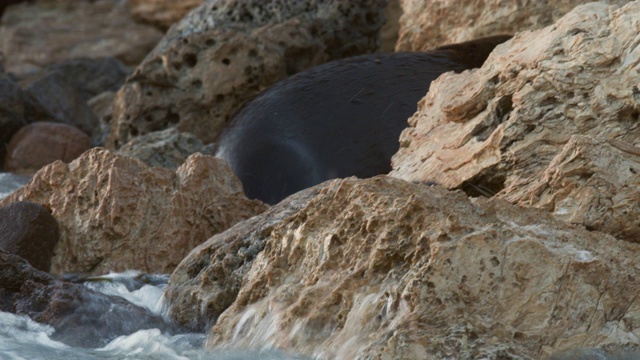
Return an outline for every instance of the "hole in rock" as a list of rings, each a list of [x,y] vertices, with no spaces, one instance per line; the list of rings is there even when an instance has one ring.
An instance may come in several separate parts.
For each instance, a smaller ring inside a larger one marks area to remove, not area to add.
[[[506,179],[503,173],[497,173],[492,169],[486,169],[484,173],[480,174],[473,178],[464,182],[458,189],[463,191],[470,197],[491,197],[497,193],[504,189]]]

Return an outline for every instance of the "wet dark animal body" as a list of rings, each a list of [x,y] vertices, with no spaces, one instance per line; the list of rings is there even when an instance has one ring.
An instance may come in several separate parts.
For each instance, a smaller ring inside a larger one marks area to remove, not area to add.
[[[365,178],[391,171],[391,157],[399,148],[399,135],[407,125],[407,119],[416,112],[418,101],[427,93],[430,83],[442,74],[449,71],[459,72],[481,66],[495,46],[507,40],[511,36],[494,36],[424,52],[373,54],[344,59],[319,66],[295,75],[278,83],[259,95],[240,110],[224,130],[219,139],[217,156],[226,160],[240,179],[249,198],[256,198],[272,205],[293,193],[330,179],[354,176]]]

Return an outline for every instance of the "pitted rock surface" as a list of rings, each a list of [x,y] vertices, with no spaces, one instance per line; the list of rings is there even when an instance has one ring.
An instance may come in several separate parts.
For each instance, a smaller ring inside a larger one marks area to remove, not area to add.
[[[513,1],[493,0],[477,1],[455,0],[403,0],[401,4],[403,9],[403,15],[400,20],[399,38],[396,47],[396,51],[422,51],[446,44],[457,43],[491,35],[504,34],[514,34],[522,31],[539,29],[553,24],[561,17],[577,6],[591,2],[590,0],[559,0],[549,1],[527,0]],[[633,0],[604,0],[599,2],[618,5],[625,5]]]
[[[57,161],[41,169],[28,184],[1,201],[0,206],[16,201],[31,201],[50,208],[60,227],[60,237],[51,266],[52,273],[77,272],[96,274],[133,269],[154,273],[170,273],[189,251],[213,235],[239,222],[265,210],[267,206],[261,202],[247,200],[243,195],[241,185],[226,163],[213,157],[194,154],[175,172],[164,168],[150,168],[138,160],[112,154],[105,149],[93,148],[68,165]]]
[[[170,299],[191,300],[192,307],[178,306],[191,315],[187,318],[213,322],[208,345],[237,348],[266,343],[304,355],[346,359],[384,358],[397,359],[486,358],[547,358],[550,354],[576,348],[620,347],[636,344],[640,304],[635,294],[640,290],[640,265],[636,262],[640,245],[617,240],[611,236],[569,225],[540,210],[517,207],[499,199],[469,199],[462,191],[450,192],[440,187],[409,183],[384,176],[367,179],[333,180],[296,194],[266,212],[211,238],[188,255],[171,277]],[[234,302],[220,314],[213,308],[229,301],[231,289],[238,291]]]
[[[7,8],[2,17],[0,28],[0,48],[6,60],[5,71],[21,76],[36,72],[46,65],[80,57],[114,57],[130,66],[136,66],[156,44],[162,37],[162,32],[152,26],[135,23],[131,17],[127,1],[111,0],[81,1],[71,0],[42,0],[34,2],[30,1]]]
[[[384,19],[384,0],[339,1],[223,0],[205,2],[169,30],[165,37],[146,58],[119,92],[115,103],[110,137],[106,147],[119,148],[134,137],[172,127],[196,135],[206,144],[214,141],[225,124],[242,104],[264,89],[287,76],[330,60],[375,51],[378,45],[378,34]]]
[[[638,241],[640,209],[637,205],[640,183],[638,155],[640,151],[640,134],[637,122],[640,112],[640,73],[638,69],[640,50],[637,42],[640,14],[640,2],[633,2],[621,8],[593,2],[576,8],[552,26],[537,31],[520,33],[510,41],[497,47],[481,69],[459,74],[445,74],[431,84],[430,92],[420,101],[419,108],[400,138],[400,151],[394,155],[392,176],[411,181],[433,181],[449,188],[461,188],[471,194],[494,195],[518,204],[543,208],[570,222],[608,233],[629,241]]]

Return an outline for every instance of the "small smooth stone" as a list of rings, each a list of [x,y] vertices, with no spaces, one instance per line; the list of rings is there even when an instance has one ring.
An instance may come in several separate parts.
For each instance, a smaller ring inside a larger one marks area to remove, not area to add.
[[[90,137],[78,129],[66,124],[47,122],[36,122],[23,127],[14,135],[9,143],[4,165],[6,171],[22,174],[31,174],[44,166],[57,160],[65,162],[70,162],[92,147]]]

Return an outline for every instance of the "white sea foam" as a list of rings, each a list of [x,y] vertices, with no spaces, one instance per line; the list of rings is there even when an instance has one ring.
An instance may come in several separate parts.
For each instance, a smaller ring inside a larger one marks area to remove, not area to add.
[[[0,360],[64,360],[73,359],[102,360],[106,359],[147,360],[245,360],[258,359],[262,360],[299,359],[303,358],[273,350],[262,351],[246,350],[208,350],[203,347],[206,334],[164,334],[158,329],[141,330],[129,335],[117,337],[102,348],[91,349],[68,346],[51,338],[55,331],[51,326],[40,324],[27,317],[0,311]],[[126,272],[93,278],[85,284],[92,289],[108,294],[120,296],[132,302],[156,312],[161,310],[163,290],[166,285],[161,282],[154,285],[146,284],[136,290],[129,291],[125,285],[127,278],[132,279],[138,276],[140,272]]]

